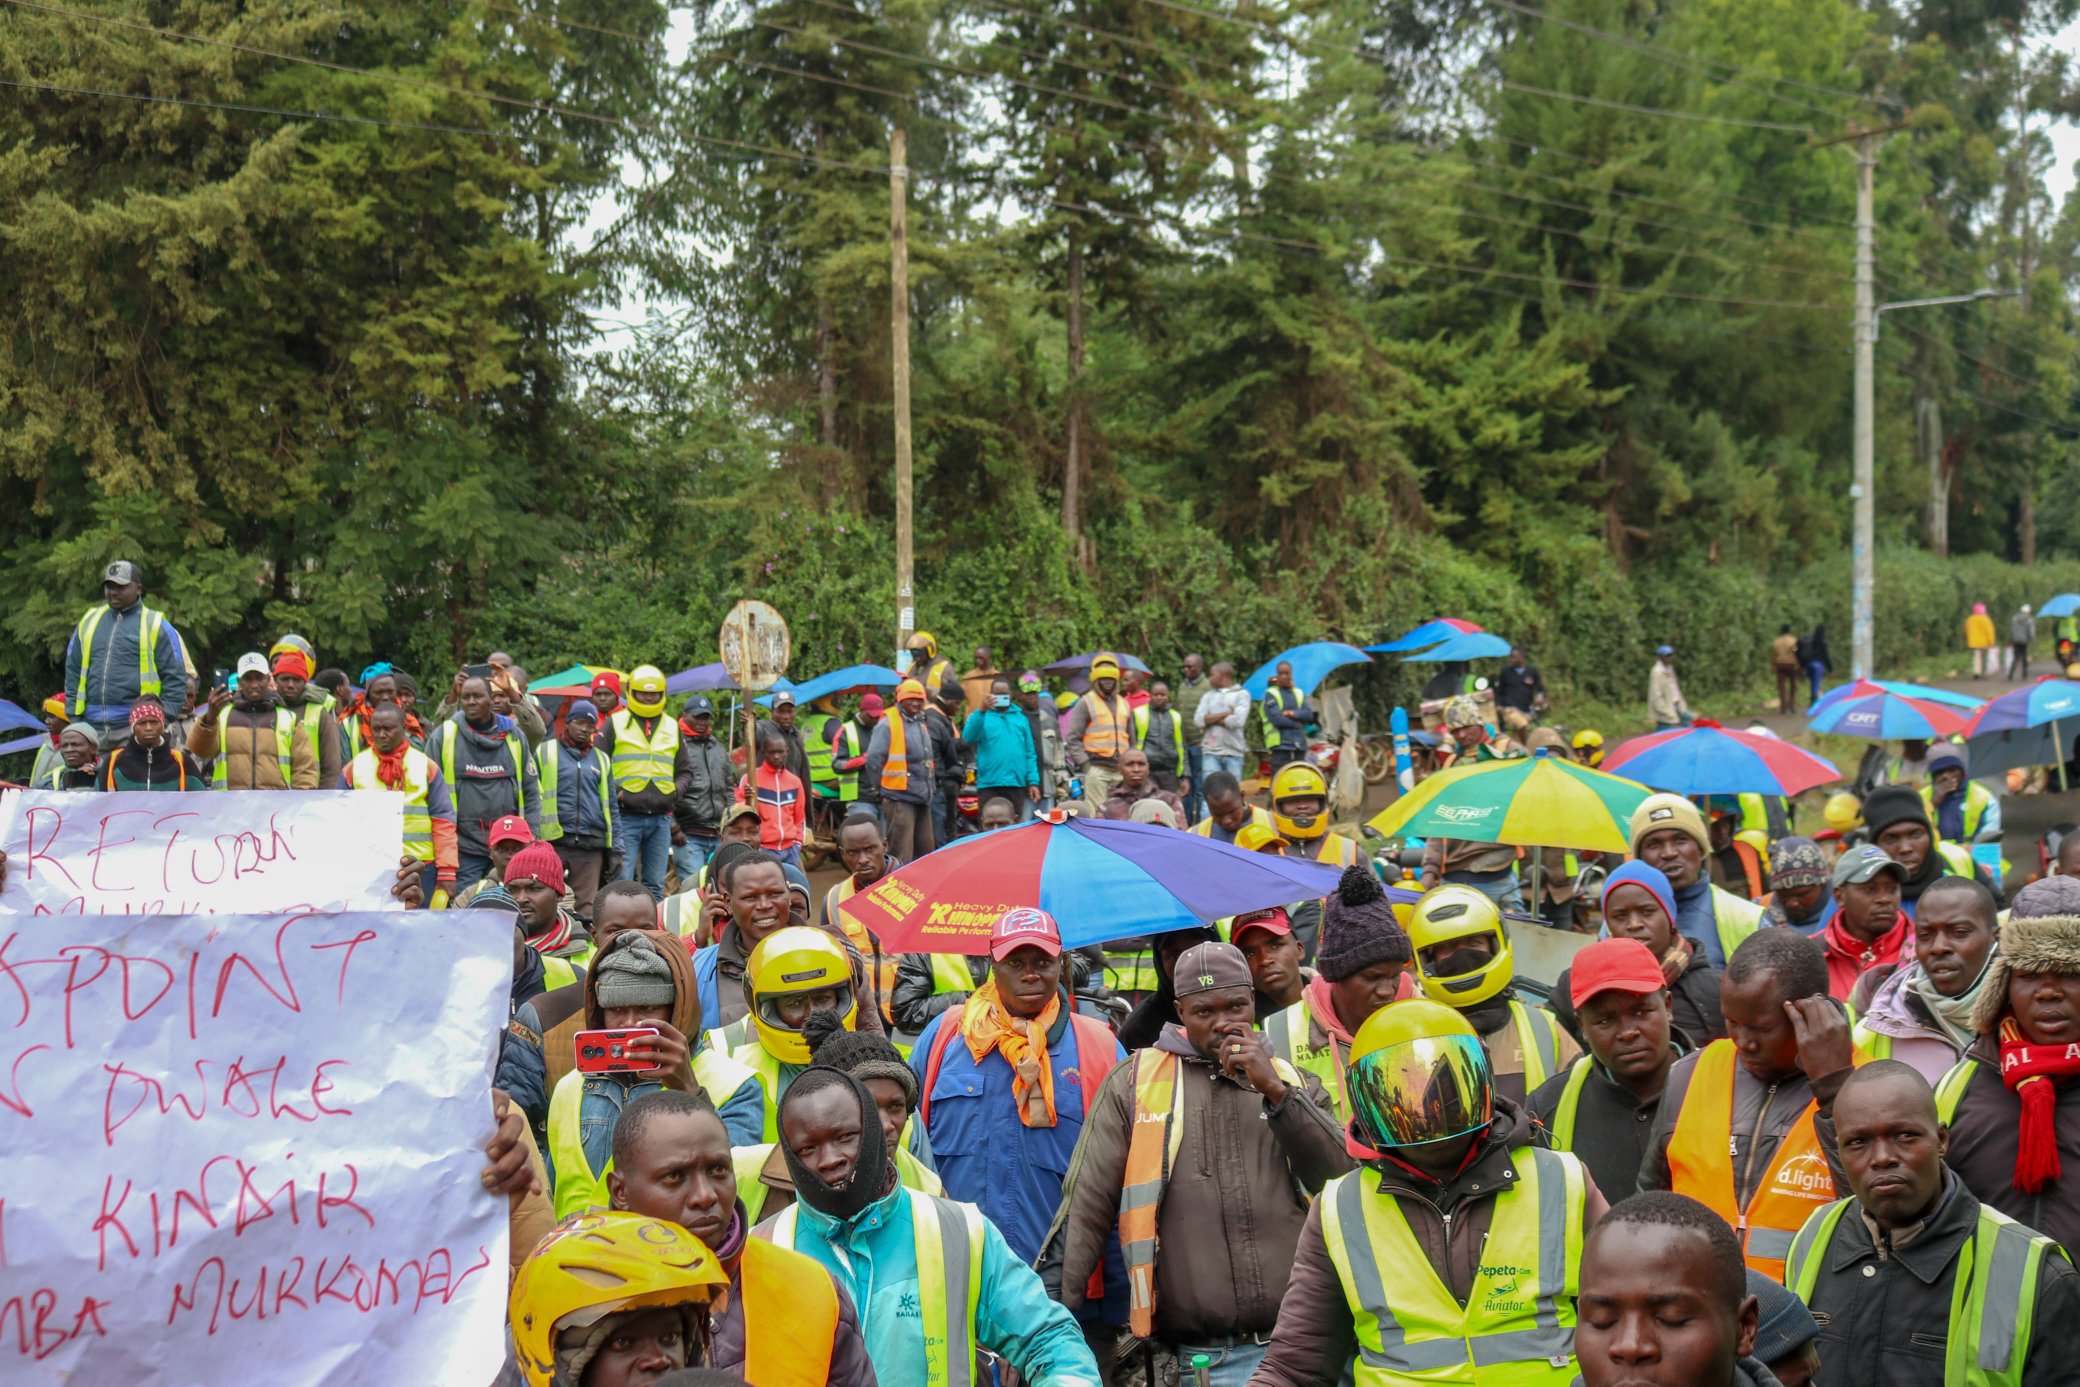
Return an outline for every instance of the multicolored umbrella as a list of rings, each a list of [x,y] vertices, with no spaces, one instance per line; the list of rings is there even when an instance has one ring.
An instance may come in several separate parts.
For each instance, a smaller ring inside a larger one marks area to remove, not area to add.
[[[1814,731],[1872,740],[1939,740],[1961,731],[1970,713],[1966,710],[1923,699],[1882,691],[1846,697],[1827,704],[1809,718],[1809,727]]]
[[[844,901],[839,908],[873,934],[888,951],[986,954],[992,923],[1014,907],[1036,906],[1054,915],[1068,948],[1198,926],[1247,910],[1321,897],[1335,888],[1341,869],[1309,860],[1258,853],[1158,825],[1065,816],[1053,810],[1033,822],[967,838],[906,864]]]
[[[537,697],[589,697],[591,681],[601,672],[614,672],[612,667],[575,664],[548,676],[531,682],[529,691]]]
[[[1452,637],[1430,649],[1406,656],[1403,662],[1457,662],[1506,656],[1512,647],[1510,642],[1498,636],[1484,632],[1469,632]]]
[[[1321,641],[1297,646],[1281,652],[1265,662],[1244,681],[1243,687],[1253,699],[1262,700],[1279,663],[1291,661],[1293,667],[1294,687],[1304,695],[1316,688],[1330,672],[1345,665],[1372,662],[1371,657],[1359,648],[1341,642]]]
[[[1702,718],[1689,727],[1632,738],[1611,751],[1601,768],[1662,790],[1687,795],[1752,793],[1789,796],[1843,778],[1835,764],[1772,735],[1728,729]]]
[[[1971,711],[1978,709],[1984,701],[1976,697],[1932,686],[1901,681],[1857,679],[1828,691],[1807,710],[1809,718],[1839,701],[1879,693],[1886,693]]]
[[[1990,700],[1967,724],[1963,734],[1968,738],[2050,726],[2052,739],[2052,759],[2059,767],[2061,788],[2065,788],[2065,768],[2068,743],[2061,731],[2061,722],[2080,719],[2080,682],[2055,678],[2045,678]]]
[[[1623,854],[1629,850],[1629,818],[1652,791],[1635,781],[1583,766],[1564,756],[1544,749],[1532,756],[1456,765],[1432,775],[1369,822],[1384,837],[1414,836],[1607,851]]]
[[[1485,629],[1474,623],[1457,618],[1439,618],[1418,625],[1396,640],[1366,647],[1370,653],[1396,653],[1418,649],[1444,641],[1461,634],[1479,632]]]

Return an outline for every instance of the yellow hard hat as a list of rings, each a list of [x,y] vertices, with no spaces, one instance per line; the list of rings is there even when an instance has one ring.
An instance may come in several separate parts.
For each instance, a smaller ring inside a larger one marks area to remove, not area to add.
[[[937,640],[931,632],[919,630],[913,633],[909,639],[906,648],[915,651],[921,651],[928,660],[937,656]]]
[[[628,678],[627,701],[631,710],[643,717],[653,717],[662,713],[666,694],[666,678],[656,666],[646,664],[637,667]]]
[[[1272,779],[1271,804],[1274,823],[1280,835],[1289,840],[1309,840],[1321,838],[1328,832],[1328,786],[1319,769],[1304,761],[1295,761],[1281,768]],[[1299,818],[1290,817],[1280,808],[1286,799],[1312,796],[1321,799],[1321,807],[1315,814]]]
[[[1260,823],[1251,821],[1237,831],[1233,840],[1234,846],[1249,851],[1283,850],[1284,841],[1279,835]]]
[[[1605,739],[1600,732],[1592,729],[1583,729],[1575,734],[1572,740],[1572,748],[1578,752],[1588,751],[1584,762],[1592,767],[1600,766],[1604,758]]]
[[[1358,1134],[1376,1148],[1399,1148],[1450,1139],[1483,1129],[1492,1121],[1493,1080],[1487,1053],[1473,1026],[1452,1006],[1418,998],[1391,1003],[1374,1012],[1356,1031],[1350,1053],[1347,1086]]]
[[[1494,996],[1513,981],[1513,958],[1510,942],[1496,904],[1482,892],[1463,885],[1442,885],[1426,893],[1411,911],[1406,925],[1415,955],[1416,976],[1424,994],[1432,1000],[1456,1008],[1471,1007]],[[1429,948],[1482,934],[1493,938],[1495,947],[1491,960],[1471,972],[1443,975],[1430,973],[1423,955]]]
[[[1828,827],[1838,833],[1845,834],[1862,823],[1862,808],[1860,799],[1852,792],[1842,791],[1829,796],[1824,807],[1824,820]]]
[[[773,933],[755,947],[747,963],[746,985],[751,995],[750,1019],[766,1051],[787,1064],[806,1065],[811,1062],[810,1047],[802,1032],[781,1022],[775,1003],[782,997],[828,989],[840,989],[842,1021],[847,1030],[856,1029],[857,1005],[849,957],[835,937],[811,926],[787,926]]]
[[[543,1239],[519,1270],[509,1299],[509,1316],[516,1357],[530,1387],[577,1387],[584,1364],[567,1362],[559,1371],[557,1341],[560,1332],[589,1327],[609,1316],[656,1307],[683,1307],[690,1320],[728,1289],[729,1279],[712,1251],[690,1232],[674,1223],[625,1212],[597,1212],[568,1220]],[[699,1323],[688,1323],[689,1341],[699,1341]]]

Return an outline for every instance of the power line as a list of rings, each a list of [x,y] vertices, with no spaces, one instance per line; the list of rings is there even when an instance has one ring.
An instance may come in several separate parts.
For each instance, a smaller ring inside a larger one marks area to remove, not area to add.
[[[1828,347],[1807,341],[1714,326],[1644,313],[1634,313],[1615,320],[1618,327],[1637,325],[1664,329],[1680,335],[1700,334],[1757,341],[1822,355],[1849,355],[1849,347]],[[1547,301],[1539,297],[1489,285],[1465,284],[1443,288],[1443,293],[1456,289],[1509,299],[1544,307]],[[1590,316],[1604,317],[1600,312]]]
[[[1600,168],[1612,168],[1611,160],[1577,154],[1550,146],[1508,137],[1489,136],[1497,141],[1532,153],[1546,155]],[[1707,187],[1695,184],[1679,175],[1666,171],[1632,164],[1619,171],[1625,174],[1652,182],[1681,183],[1686,192],[1697,193],[1708,191]],[[1856,224],[1853,220],[1831,217],[1816,213],[1800,213],[1814,222],[1854,231]],[[1728,200],[1773,211],[1789,210],[1782,205],[1759,199],[1727,194]]]
[[[1731,259],[1703,251],[1676,246],[1655,246],[1623,241],[1613,238],[1605,243],[1608,249],[1624,252],[1694,258],[1728,269],[1765,274],[1777,273],[1841,283],[1841,275],[1832,272],[1805,270],[1775,262],[1759,262]],[[1590,237],[1582,231],[1535,222],[1489,215],[1466,208],[1455,208],[1453,214],[1491,223],[1544,233],[1572,237],[1589,247]],[[1475,188],[1481,185],[1461,185]]]
[[[1572,93],[1501,79],[1494,84],[1505,90],[1600,108],[1686,121],[1801,134],[1809,137],[1815,134],[1810,126],[1779,122],[1763,121],[1647,106]]]
[[[503,138],[512,135],[513,131],[442,124],[403,121],[339,113],[307,111],[152,94],[116,91],[11,79],[0,79],[0,86],[29,90],[290,118],[432,132]]]
[[[1604,284],[1598,282],[1549,277],[1539,274],[1506,270],[1498,268],[1453,265],[1382,251],[1389,265],[1412,265],[1422,268],[1608,292],[1734,306],[1809,311],[1838,312],[1838,306],[1804,302],[1695,294],[1677,291]]]
[[[1762,221],[1729,212],[1717,211],[1555,174],[1541,172],[1495,159],[1473,158],[1470,163],[1523,177],[1684,213],[1741,226],[1750,230],[1771,232],[1792,236],[1826,236],[1823,230]]]

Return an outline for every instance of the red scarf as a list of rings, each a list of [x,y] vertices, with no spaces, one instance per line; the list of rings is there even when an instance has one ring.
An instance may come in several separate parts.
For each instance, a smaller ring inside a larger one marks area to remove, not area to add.
[[[1998,1031],[2003,1082],[2021,1101],[2021,1115],[2013,1183],[2020,1193],[2038,1194],[2060,1178],[2061,1162],[2057,1145],[2055,1078],[2080,1074],[2080,1045],[2033,1046],[2027,1042],[2013,1016],[2003,1018]]]
[[[409,742],[400,742],[394,752],[385,754],[378,749],[376,771],[379,784],[386,789],[397,790],[405,788],[405,758],[410,749]]]

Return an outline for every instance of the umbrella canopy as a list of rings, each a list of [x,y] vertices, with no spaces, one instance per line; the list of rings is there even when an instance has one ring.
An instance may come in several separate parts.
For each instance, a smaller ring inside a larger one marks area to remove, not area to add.
[[[665,691],[668,696],[698,692],[736,690],[738,686],[720,661],[683,670],[667,677]]]
[[[43,717],[39,712],[33,712],[9,700],[0,699],[0,731],[23,729],[34,729],[40,736],[45,733]]]
[[[892,689],[902,682],[903,676],[891,668],[874,664],[859,664],[838,670],[789,686],[783,681],[774,687],[791,687],[799,704],[808,704],[825,697],[854,695],[872,690]],[[762,696],[754,701],[764,704],[771,702],[769,696]]]
[[[1455,766],[1435,773],[1370,821],[1385,837],[1432,836],[1474,841],[1628,852],[1630,816],[1652,792],[1635,781],[1579,765],[1563,756],[1543,750],[1536,755]]]
[[[10,754],[35,749],[47,741],[47,733],[39,732],[28,736],[13,739],[0,744],[0,755]]]
[[[1506,656],[1512,647],[1510,642],[1498,636],[1484,632],[1471,632],[1457,635],[1427,650],[1406,656],[1403,662],[1456,662]]]
[[[1813,731],[1873,740],[1937,740],[1961,731],[1969,714],[1964,710],[1923,699],[1883,691],[1837,699],[1808,720]]]
[[[1808,717],[1816,715],[1837,702],[1850,698],[1885,693],[1975,712],[1983,701],[1973,696],[1931,686],[1901,681],[1860,679],[1851,681],[1827,692],[1808,709]]]
[[[1047,672],[1068,673],[1087,670],[1098,651],[1063,658],[1043,667]],[[1132,670],[1151,674],[1149,667],[1138,658],[1131,655],[1114,652],[1123,670]]]
[[[558,696],[583,697],[589,693],[592,680],[601,672],[612,672],[612,667],[575,664],[548,676],[531,682],[529,691],[537,696]]]
[[[1054,810],[1035,821],[958,841],[899,868],[845,900],[839,908],[874,934],[888,951],[986,954],[992,924],[1006,910],[1033,905],[1055,916],[1067,948],[1197,926],[1247,910],[1323,896],[1335,888],[1342,869],[1308,860],[1258,853],[1158,825],[1065,816]]]
[[[1969,775],[1975,779],[2012,770],[2062,764],[2071,751],[2072,737],[2056,735],[2063,730],[2051,723],[2039,727],[1997,732],[1986,732],[1967,741],[1965,751]]]
[[[2062,618],[2080,614],[2080,594],[2072,593],[2061,593],[2043,604],[2038,615],[2047,618]]]
[[[1690,727],[1633,738],[1612,750],[1601,768],[1662,790],[1688,795],[1757,793],[1789,796],[1842,778],[1835,764],[1774,736],[1728,729],[1708,720],[1700,720]]]
[[[2047,678],[1997,697],[1984,705],[1964,726],[1964,736],[1971,738],[1987,733],[2035,728],[2067,720],[2080,721],[2080,683],[2065,679]]]
[[[1454,618],[1439,618],[1418,625],[1396,640],[1364,648],[1372,653],[1395,653],[1420,649],[1465,633],[1480,632],[1483,628],[1474,623]]]
[[[1371,657],[1359,648],[1341,642],[1321,641],[1293,647],[1280,653],[1264,663],[1244,681],[1243,687],[1253,699],[1262,699],[1279,663],[1289,661],[1293,664],[1294,686],[1304,695],[1314,690],[1333,669],[1350,664],[1371,662]]]

